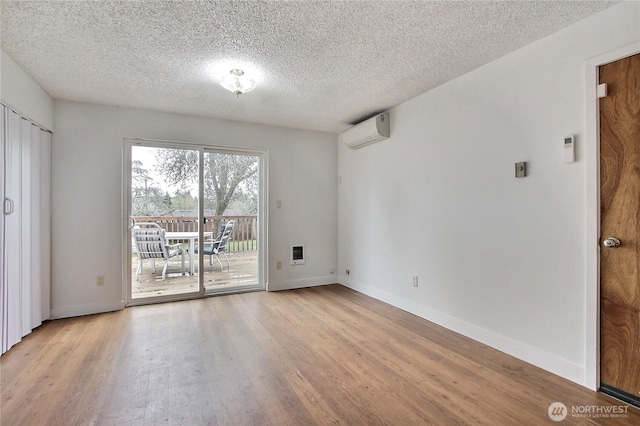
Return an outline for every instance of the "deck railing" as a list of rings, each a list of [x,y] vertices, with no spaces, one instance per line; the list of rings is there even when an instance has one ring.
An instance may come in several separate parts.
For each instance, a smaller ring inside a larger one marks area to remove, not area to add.
[[[247,216],[206,216],[203,231],[206,232],[212,231],[215,238],[218,234],[222,224],[224,224],[231,220],[235,221],[233,232],[227,250],[231,252],[246,251],[257,250],[257,216],[253,215]],[[187,216],[140,216],[135,218],[136,222],[151,222],[156,223],[168,232],[197,232],[197,217]]]

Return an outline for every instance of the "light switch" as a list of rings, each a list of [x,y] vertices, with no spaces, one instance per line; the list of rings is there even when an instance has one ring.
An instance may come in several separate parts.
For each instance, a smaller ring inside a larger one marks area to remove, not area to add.
[[[519,163],[515,163],[515,177],[518,178],[526,177],[526,162],[517,162]]]

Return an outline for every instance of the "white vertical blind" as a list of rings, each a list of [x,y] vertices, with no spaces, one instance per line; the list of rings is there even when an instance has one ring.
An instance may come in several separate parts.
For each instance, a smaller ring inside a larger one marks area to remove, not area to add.
[[[20,216],[20,260],[21,274],[19,283],[21,296],[20,300],[21,324],[21,337],[30,333],[33,327],[31,325],[32,317],[31,313],[32,309],[32,287],[32,256],[30,244],[32,235],[31,230],[31,217],[32,213],[31,198],[31,190],[32,186],[31,179],[31,147],[32,143],[31,138],[31,131],[32,123],[22,117],[20,136],[21,159],[20,176],[21,180],[20,185],[20,194],[19,196],[20,204],[18,212]]]
[[[0,215],[0,345],[1,353],[6,352],[5,345],[6,326],[7,322],[5,316],[7,312],[5,304],[5,270],[4,266],[5,252],[4,248],[5,236],[4,226],[5,222],[4,218],[6,209],[5,188],[5,147],[6,133],[5,135],[6,110],[4,106],[0,105],[0,165],[2,165],[2,171],[0,174],[0,192],[2,204]]]
[[[20,187],[21,178],[20,174],[22,161],[20,146],[20,133],[22,122],[22,118],[10,109],[6,115],[5,131],[6,139],[4,144],[5,148],[5,198],[8,204],[4,220],[5,237],[4,244],[4,267],[5,273],[3,306],[5,311],[5,332],[3,336],[3,351],[7,350],[16,343],[20,341],[22,336],[21,295],[21,271],[20,214],[20,198],[21,194]]]
[[[31,260],[30,274],[31,302],[30,312],[31,316],[30,323],[30,330],[42,324],[41,309],[41,288],[40,284],[42,279],[41,260],[41,240],[40,229],[41,225],[40,214],[36,214],[41,211],[41,179],[40,181],[41,166],[41,140],[40,135],[42,132],[38,126],[31,124],[30,145],[30,153],[29,157],[30,165],[30,186],[29,190],[30,208],[29,216],[30,222],[30,239],[23,238],[23,241],[30,241],[29,248],[29,256]]]
[[[39,212],[40,226],[39,230],[40,268],[40,280],[41,284],[40,289],[40,322],[50,318],[51,272],[51,151],[52,135],[48,132],[40,131],[40,150],[40,205]]]
[[[1,120],[2,123],[3,175],[2,198],[4,202],[4,209],[2,217],[2,253],[1,260],[2,282],[0,286],[1,305],[2,353],[8,350],[49,316],[50,286],[50,153],[51,135],[3,105]]]

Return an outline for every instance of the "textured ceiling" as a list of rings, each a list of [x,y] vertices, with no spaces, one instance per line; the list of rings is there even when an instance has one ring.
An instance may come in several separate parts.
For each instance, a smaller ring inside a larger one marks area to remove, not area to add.
[[[343,131],[350,123],[392,107],[601,10],[616,2],[572,1],[454,1],[237,1],[1,1],[1,48],[54,98],[155,110],[333,132]],[[217,66],[226,73],[236,65],[257,75],[258,88],[237,98],[221,87],[211,74]]]

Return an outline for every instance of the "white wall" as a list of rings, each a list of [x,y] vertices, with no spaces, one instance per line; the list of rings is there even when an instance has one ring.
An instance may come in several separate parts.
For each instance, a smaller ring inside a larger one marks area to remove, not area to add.
[[[1,50],[0,55],[0,97],[3,103],[18,112],[23,116],[47,130],[53,130],[53,99],[5,53]]]
[[[339,147],[339,282],[476,339],[576,382],[585,385],[586,295],[585,183],[588,171],[585,166],[585,62],[590,58],[640,40],[640,2],[623,3],[513,53],[405,103],[391,110],[391,139],[359,150]],[[578,161],[570,165],[562,162],[563,137],[576,134]],[[528,161],[528,178],[514,178],[514,162]],[[419,276],[419,287],[412,287],[413,275]]]
[[[269,285],[272,290],[333,283],[338,279],[329,270],[336,266],[337,198],[337,135],[258,125],[64,101],[55,101],[55,126],[52,158],[53,164],[53,206],[52,316],[56,318],[119,309],[122,305],[121,206],[123,137],[132,137],[263,149],[269,151]],[[293,267],[287,262],[290,244],[305,243],[307,264]],[[100,274],[105,275],[106,286],[97,288],[95,277]],[[282,261],[282,270],[275,270],[276,261]],[[281,200],[282,208],[275,209],[275,200]]]

